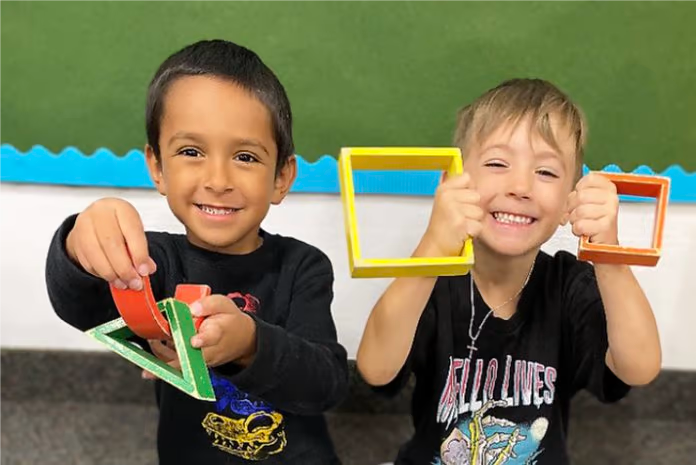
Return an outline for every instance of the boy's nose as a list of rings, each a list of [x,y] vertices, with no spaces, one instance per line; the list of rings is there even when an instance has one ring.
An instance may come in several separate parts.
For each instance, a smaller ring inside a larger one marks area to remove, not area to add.
[[[205,170],[205,176],[204,185],[206,189],[218,193],[222,193],[233,190],[233,183],[231,175],[224,165],[225,164],[220,163],[209,162]]]
[[[530,199],[532,187],[532,177],[525,175],[512,175],[508,188],[508,195],[514,197],[525,199]]]

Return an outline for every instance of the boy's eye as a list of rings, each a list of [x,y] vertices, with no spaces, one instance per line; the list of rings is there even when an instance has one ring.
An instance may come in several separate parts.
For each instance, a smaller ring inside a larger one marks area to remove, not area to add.
[[[551,171],[545,169],[541,169],[537,171],[537,173],[545,177],[555,178],[559,178],[559,176],[555,173]]]
[[[492,161],[485,163],[485,166],[490,167],[504,167],[506,166],[503,162],[499,161]]]
[[[238,153],[235,158],[239,161],[246,163],[252,163],[257,161],[256,157],[249,153]]]
[[[200,151],[196,149],[192,148],[186,148],[179,151],[178,154],[184,155],[190,157],[197,157],[201,155]]]

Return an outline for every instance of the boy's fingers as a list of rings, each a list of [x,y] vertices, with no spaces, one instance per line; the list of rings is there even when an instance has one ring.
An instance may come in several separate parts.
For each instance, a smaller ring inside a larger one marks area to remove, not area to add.
[[[136,290],[142,289],[142,281],[134,267],[128,252],[124,238],[115,217],[110,216],[102,221],[98,227],[97,235],[104,253],[107,257],[113,269],[116,273],[118,279],[127,284],[129,288]]]
[[[239,309],[232,300],[225,296],[221,295],[212,295],[203,298],[193,303],[190,307],[192,315],[196,317],[205,317],[217,314],[239,311]]]
[[[471,176],[466,172],[456,176],[448,176],[443,185],[443,189],[461,189],[469,187],[472,187],[472,183]]]
[[[598,220],[586,219],[581,219],[572,224],[572,230],[573,234],[580,237],[581,236],[593,237],[602,231],[601,224]]]
[[[607,209],[603,205],[593,204],[585,204],[577,207],[571,214],[569,219],[572,223],[581,219],[596,220],[608,215]]]
[[[150,269],[152,272],[153,274],[157,269],[157,265],[153,259],[151,258],[149,258],[149,265]]]
[[[174,349],[163,343],[158,340],[148,340],[149,343],[154,355],[160,359],[164,361],[169,361],[178,359],[177,353]]]
[[[482,224],[479,222],[467,222],[466,231],[468,238],[475,238],[478,236],[482,229]]]
[[[468,220],[472,223],[479,223],[484,217],[484,210],[479,206],[475,204],[468,204],[462,207],[462,212]]]
[[[607,190],[599,188],[587,188],[577,193],[577,204],[602,204],[607,203],[609,198],[609,194]]]
[[[574,191],[569,195],[567,205],[567,210],[572,216],[569,220],[573,220],[573,213],[579,209],[593,210],[586,206],[601,206],[609,204],[619,204],[615,197],[614,201],[606,189],[594,188],[586,188],[579,191]],[[577,213],[576,218],[584,217],[577,212]]]
[[[572,190],[567,197],[567,207],[568,211],[574,210],[573,209],[575,201],[576,203],[577,192],[576,190]]]
[[[86,235],[82,241],[82,245],[81,250],[77,253],[84,256],[85,260],[89,263],[95,275],[100,277],[109,282],[115,282],[119,277],[112,267],[110,262],[102,249],[97,236],[97,231],[94,234]]]
[[[453,199],[458,202],[464,204],[479,204],[481,197],[479,193],[473,190],[469,189],[460,190],[453,193]]]
[[[100,215],[99,220],[94,222],[95,234],[103,254],[107,259],[116,276],[113,280],[118,279],[133,289],[138,290],[142,288],[142,283],[137,273],[132,264],[126,248],[124,239],[115,215],[110,211],[104,215]]]
[[[590,173],[583,177],[579,181],[576,185],[577,189],[582,188],[601,188],[605,190],[613,190],[616,194],[616,186],[610,179],[603,175],[599,173]]]
[[[147,240],[142,222],[136,210],[131,208],[125,209],[116,209],[116,217],[120,230],[122,233],[130,255],[130,260],[140,276],[145,276],[149,275],[155,271],[154,262],[149,256]]]
[[[592,185],[596,182],[596,176],[602,176],[595,173],[591,172],[581,178],[576,184],[575,189],[578,190],[585,187]]]
[[[221,327],[215,323],[210,321],[204,321],[199,332],[191,338],[191,345],[195,348],[203,348],[213,346],[217,344],[221,341],[223,333]]]

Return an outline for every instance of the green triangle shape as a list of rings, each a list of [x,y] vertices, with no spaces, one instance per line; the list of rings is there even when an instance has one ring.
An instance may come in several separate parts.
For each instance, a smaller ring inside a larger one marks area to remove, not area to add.
[[[115,319],[85,332],[114,352],[143,369],[147,370],[166,382],[195,398],[208,401],[216,401],[209,374],[201,349],[191,347],[190,339],[196,332],[189,308],[186,303],[171,298],[158,302],[158,306],[161,312],[165,312],[170,326],[171,333],[181,366],[182,370],[178,371],[148,352],[127,340],[134,335],[122,318]]]

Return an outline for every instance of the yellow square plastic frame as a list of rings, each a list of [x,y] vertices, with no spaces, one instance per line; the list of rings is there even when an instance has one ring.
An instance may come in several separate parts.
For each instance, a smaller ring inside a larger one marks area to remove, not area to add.
[[[416,148],[412,147],[396,148],[387,147],[381,148],[355,147],[353,148],[342,148],[339,159],[339,177],[348,247],[350,272],[353,278],[379,278],[429,276],[454,276],[467,274],[474,264],[474,257],[471,238],[466,241],[460,256],[419,258],[391,258],[365,259],[361,257],[355,207],[354,170],[443,170],[452,175],[461,174],[463,170],[461,153],[458,148]]]

